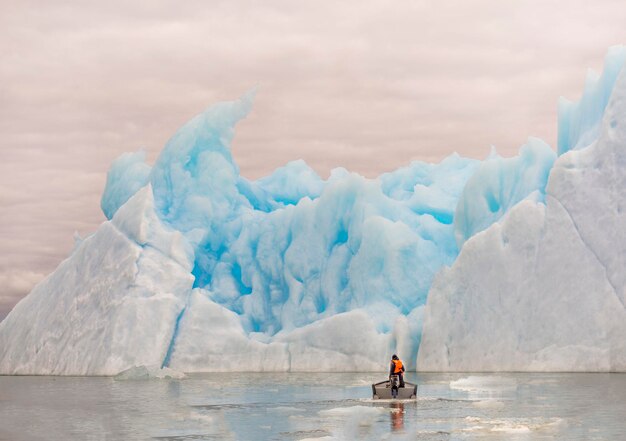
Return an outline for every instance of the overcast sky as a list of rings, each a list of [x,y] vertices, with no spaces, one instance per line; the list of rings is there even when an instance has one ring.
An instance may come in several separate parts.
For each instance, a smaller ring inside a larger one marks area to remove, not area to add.
[[[580,95],[588,66],[600,71],[607,47],[626,41],[626,4],[622,1],[504,1],[276,1],[56,1],[0,0],[0,319],[71,251],[74,231],[89,235],[104,219],[98,204],[110,162],[123,152],[146,148],[151,163],[174,130],[216,100],[234,99],[256,84],[258,90],[254,110],[239,126],[232,150],[244,177],[261,177],[289,160],[303,158],[324,177],[337,165],[373,177],[414,160],[437,161],[455,151],[464,156],[484,158],[493,144],[503,156],[513,156],[529,135],[539,136],[555,147],[557,98],[562,95],[575,100]]]

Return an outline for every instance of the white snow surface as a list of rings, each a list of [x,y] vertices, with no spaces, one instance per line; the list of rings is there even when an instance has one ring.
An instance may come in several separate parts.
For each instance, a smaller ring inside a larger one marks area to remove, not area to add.
[[[431,371],[626,371],[626,192],[626,72],[621,71],[604,115],[599,138],[587,148],[570,151],[559,158],[552,169],[546,191],[546,205],[530,201],[519,203],[499,222],[467,241],[453,266],[438,274],[431,289],[425,311],[423,335],[417,362],[418,370]]]

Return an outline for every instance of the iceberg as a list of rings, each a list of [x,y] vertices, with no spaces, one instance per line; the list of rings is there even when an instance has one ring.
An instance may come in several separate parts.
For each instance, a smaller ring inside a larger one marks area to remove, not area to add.
[[[572,146],[604,114],[600,138],[589,148],[570,148],[559,158],[545,142],[531,137],[514,158],[503,158],[494,153],[483,161],[451,155],[436,165],[417,161],[371,180],[338,167],[324,180],[302,160],[291,161],[260,180],[243,178],[230,150],[236,124],[252,110],[254,90],[234,101],[218,103],[189,121],[172,136],[153,165],[146,164],[144,152],[124,154],[111,165],[100,205],[107,219],[93,234],[78,242],[72,254],[13,309],[0,324],[0,374],[107,375],[210,371],[385,371],[391,353],[398,352],[409,369],[451,370],[486,367],[491,362],[498,369],[623,369],[621,350],[613,338],[622,332],[624,293],[621,212],[621,124],[626,118],[619,101],[626,87],[617,77],[623,51],[614,48],[606,59],[612,73],[595,88],[612,97],[605,105],[577,105],[561,114]],[[497,361],[510,355],[511,344],[522,354],[508,364]],[[500,342],[492,331],[508,326]],[[574,334],[567,324],[585,322]],[[598,213],[607,229],[597,229]],[[550,319],[560,324],[546,331]],[[528,347],[518,340],[528,335]],[[595,361],[579,362],[590,354]],[[479,358],[483,365],[466,361]]]
[[[626,74],[622,69],[616,80],[606,107],[600,107],[585,94],[576,108],[579,115],[593,115],[592,122],[579,120],[581,134],[595,120],[601,121],[597,139],[587,139],[588,146],[567,151],[557,159],[550,173],[544,204],[529,199],[517,204],[498,222],[467,240],[454,264],[439,273],[432,286],[424,313],[424,328],[417,364],[420,370],[449,371],[577,371],[624,372],[626,366],[626,213]],[[623,50],[612,50],[613,54],[623,63]],[[614,71],[616,60],[612,57],[607,64]]]
[[[157,366],[135,366],[121,372],[114,377],[117,381],[138,380],[163,379],[163,380],[176,379],[180,380],[186,378],[186,374],[167,368],[161,368]]]

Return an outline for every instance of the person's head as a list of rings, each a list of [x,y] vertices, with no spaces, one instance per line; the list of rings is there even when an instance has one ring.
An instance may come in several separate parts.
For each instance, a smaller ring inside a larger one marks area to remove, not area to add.
[[[392,355],[392,360],[398,360],[398,356],[395,354]]]

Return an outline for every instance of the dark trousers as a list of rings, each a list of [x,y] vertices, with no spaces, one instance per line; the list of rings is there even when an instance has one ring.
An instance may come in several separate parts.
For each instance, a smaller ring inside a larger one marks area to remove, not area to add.
[[[404,388],[405,386],[404,380],[403,377],[403,373],[401,372],[397,374],[399,378],[399,387]]]
[[[405,385],[402,372],[398,372],[400,373],[395,373],[390,375],[390,377],[393,376],[397,376],[398,378],[398,387],[400,387],[404,388],[405,386]]]

